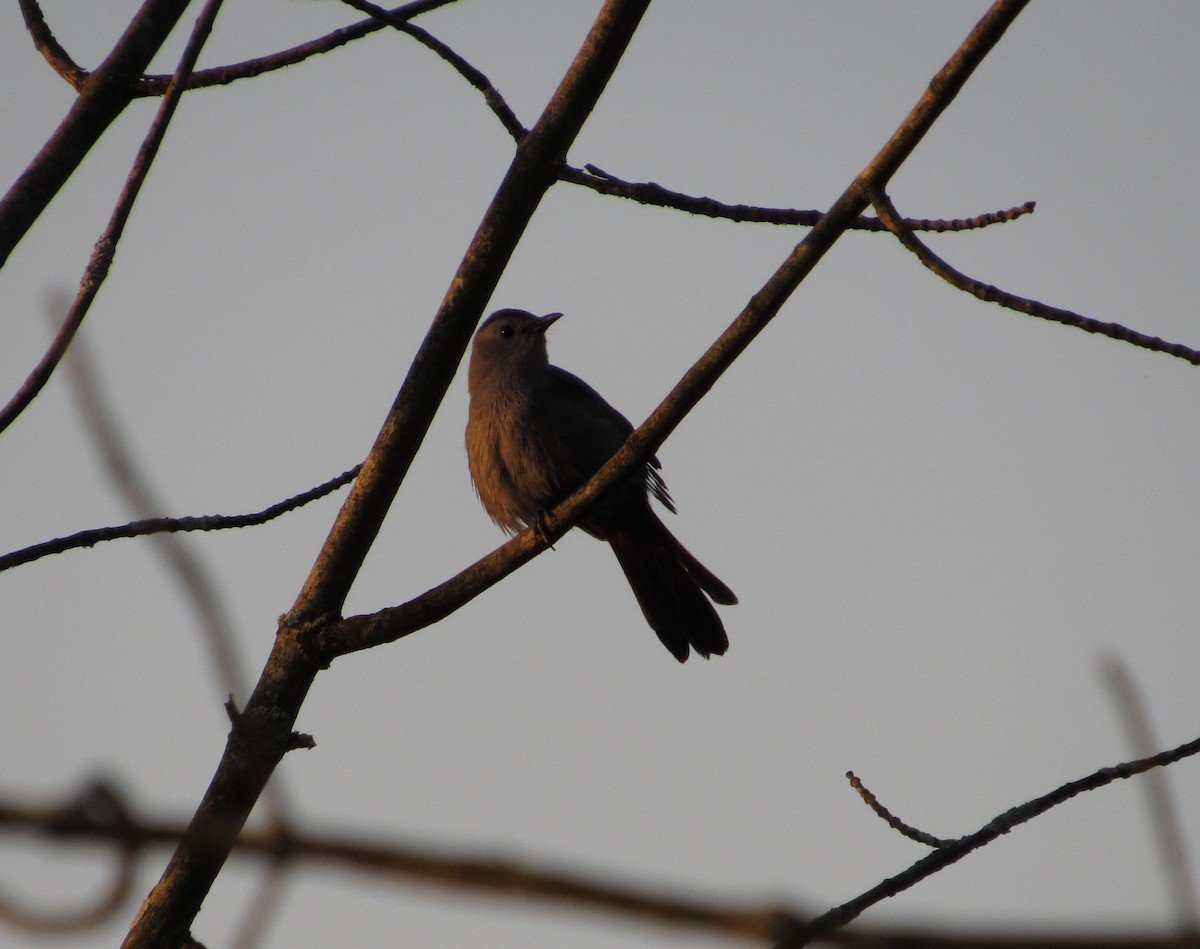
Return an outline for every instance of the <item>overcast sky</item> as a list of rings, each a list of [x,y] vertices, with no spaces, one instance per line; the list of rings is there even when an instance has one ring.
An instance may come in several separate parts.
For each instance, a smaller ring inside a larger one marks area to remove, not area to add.
[[[742,599],[722,612],[732,645],[726,657],[677,665],[646,626],[609,550],[574,534],[435,628],[337,664],[319,677],[298,722],[318,748],[289,755],[278,774],[297,815],[316,826],[620,875],[724,899],[781,899],[818,912],[849,899],[924,855],[865,809],[843,776],[851,768],[901,817],[940,837],[971,833],[1005,809],[1134,754],[1100,667],[1116,655],[1140,687],[1162,748],[1197,738],[1198,369],[1179,360],[988,306],[939,282],[888,235],[855,233],[843,239],[659,453],[680,513],[668,524]],[[407,37],[385,31],[279,73],[185,96],[82,334],[114,411],[169,515],[255,511],[346,470],[365,455],[513,150],[485,103],[443,62]],[[964,217],[1037,200],[1036,214],[986,231],[931,236],[933,247],[970,275],[1057,306],[1200,348],[1196,158],[1200,150],[1200,4],[1033,2],[896,177],[889,192],[909,217]],[[714,2],[657,0],[569,160],[731,202],[825,209],[878,150],[985,9],[985,2]],[[150,542],[126,539],[0,573],[0,754],[4,795],[59,798],[105,773],[152,813],[191,815],[225,746],[224,692],[189,608]],[[541,205],[492,303],[567,314],[549,335],[551,356],[641,422],[807,231],[707,220],[558,185]],[[1171,929],[1175,918],[1138,779],[1076,799],[864,916],[863,925]],[[591,915],[305,871],[292,876],[265,946],[714,947],[730,943]],[[503,541],[472,493],[462,443],[467,387],[460,371],[347,605],[362,613],[407,600]],[[0,272],[0,400],[8,400],[48,344],[47,301],[74,289],[156,105],[143,99],[116,123]],[[61,376],[0,439],[0,551],[131,518],[107,479]],[[584,38],[599,3],[467,0],[419,20],[488,75],[530,126]],[[187,538],[221,590],[248,676],[256,676],[345,493],[261,528]],[[74,93],[32,49],[15,3],[0,6],[0,182],[13,182],[66,112]],[[334,0],[226,3],[200,66],[274,52],[360,18]],[[0,837],[0,886],[49,907],[76,905],[101,888],[107,861],[90,851]],[[44,0],[55,35],[82,65],[99,63],[138,4]],[[234,862],[220,878],[193,930],[208,946],[226,946],[255,890],[259,867]],[[1192,853],[1200,846],[1200,763],[1167,769]],[[58,945],[113,945],[127,928],[134,904],[106,929]],[[170,72],[198,5],[154,66]],[[143,864],[138,899],[158,877],[166,852]],[[24,934],[0,930],[0,943],[44,946]]]

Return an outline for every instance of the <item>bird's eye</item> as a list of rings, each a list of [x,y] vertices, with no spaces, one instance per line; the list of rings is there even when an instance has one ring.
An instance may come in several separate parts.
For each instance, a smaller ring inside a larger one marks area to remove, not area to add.
[[[505,325],[500,328],[499,333],[501,337],[506,339],[511,337],[513,335],[514,331],[513,327],[509,325]]]

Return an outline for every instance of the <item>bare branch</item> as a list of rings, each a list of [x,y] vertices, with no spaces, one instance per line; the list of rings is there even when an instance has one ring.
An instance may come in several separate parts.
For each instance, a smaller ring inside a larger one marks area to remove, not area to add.
[[[298,63],[314,55],[324,53],[389,25],[413,37],[447,61],[476,89],[515,141],[519,141],[527,131],[506,101],[484,73],[444,43],[409,21],[417,16],[456,0],[423,0],[387,10],[365,0],[341,0],[372,17],[288,50],[234,64],[197,71],[188,79],[187,89],[227,84]],[[648,205],[673,208],[692,214],[741,222],[813,226],[823,213],[819,211],[732,204],[667,189],[655,182],[629,182],[589,163],[582,170],[565,164],[560,171],[560,180]],[[958,219],[905,219],[910,227],[917,231],[946,232],[976,229],[1010,221],[1034,211],[1036,202],[1030,201],[1012,208]],[[42,51],[55,68],[76,86],[88,75],[56,43],[37,10],[42,29],[34,39],[56,52]],[[138,95],[159,95],[165,90],[170,76],[145,76],[139,83]],[[876,217],[860,217],[849,229],[882,232],[888,230]],[[35,0],[22,1],[36,9]],[[73,70],[77,78],[67,75]]]
[[[242,79],[254,77],[299,63],[315,55],[326,53],[384,28],[388,24],[372,18],[333,31],[321,37],[282,51],[237,63],[195,71],[188,84],[189,89],[226,85]],[[456,2],[456,0],[415,0],[390,10],[390,16],[405,20]],[[137,95],[154,96],[163,94],[171,77],[160,75],[148,75],[139,81]]]
[[[1119,780],[1160,768],[1200,753],[1200,737],[1173,749],[1148,757],[1100,769],[1085,777],[1065,784],[1042,796],[1008,810],[974,833],[949,841],[896,876],[891,877],[852,900],[832,909],[780,942],[775,949],[795,949],[846,925],[871,906],[903,891],[1032,819],[1084,792],[1095,790]]]
[[[880,218],[908,250],[913,252],[927,268],[957,288],[973,295],[986,302],[992,302],[1028,315],[1074,327],[1153,351],[1162,352],[1185,360],[1194,365],[1200,365],[1200,351],[1137,332],[1119,324],[1103,322],[1070,311],[1049,306],[1030,299],[1019,297],[964,275],[939,257],[920,241],[899,215],[888,196],[881,190],[871,198]]]
[[[37,0],[18,0],[27,28],[37,49],[57,73],[61,76],[78,91],[89,74],[73,60],[53,35],[46,21]]]
[[[89,547],[104,541],[163,533],[222,530],[260,525],[327,495],[349,483],[357,476],[361,466],[356,466],[324,483],[292,497],[276,503],[258,512],[236,515],[221,515],[147,518],[123,525],[85,530],[71,535],[43,542],[0,556],[0,572],[51,555],[73,549]]]
[[[91,148],[134,96],[131,78],[142,73],[182,15],[189,0],[146,0],[112,52],[86,82],[84,91],[77,99],[56,131],[0,202],[0,267],[6,262],[13,249],[64,184]]]
[[[0,432],[7,428],[33,400],[54,371],[86,315],[108,272],[112,259],[137,196],[159,148],[184,88],[184,81],[190,73],[209,34],[220,0],[210,0],[194,28],[167,93],[164,97],[137,155],[107,226],[97,242],[73,304],[49,349],[18,391],[0,413]],[[153,6],[152,0],[143,8],[143,12]]]
[[[951,841],[936,837],[909,825],[902,821],[888,810],[869,789],[865,787],[853,771],[849,771],[846,775],[851,785],[858,793],[863,800],[879,817],[904,836],[910,839],[936,849],[948,845]]]
[[[193,89],[229,84],[241,79],[251,78],[301,62],[310,57],[327,52],[382,29],[387,24],[372,18],[333,31],[321,37],[282,51],[237,63],[195,71],[188,79],[186,89]],[[36,0],[19,0],[27,25],[36,47],[59,74],[78,90],[92,73],[76,64],[51,33]],[[139,77],[132,91],[134,98],[164,95],[172,76],[151,74]],[[458,0],[415,0],[389,11],[391,16],[408,19],[453,3]]]
[[[822,216],[822,211],[778,208],[724,203],[711,198],[694,196],[669,190],[654,182],[630,182],[614,176],[592,164],[588,164],[582,170],[565,164],[559,172],[560,180],[589,188],[599,193],[625,198],[646,205],[671,208],[700,216],[743,222],[786,225],[814,226]],[[1016,207],[963,219],[906,219],[906,223],[915,230],[941,232],[976,229],[1014,220],[1034,211],[1036,202],[1030,201]],[[889,230],[878,218],[861,216],[849,225],[847,229],[883,232]]]
[[[413,37],[453,66],[466,81],[483,95],[485,101],[515,142],[519,143],[528,133],[511,108],[488,78],[478,69],[447,45],[426,31],[408,22],[406,17],[399,16],[367,0],[340,0],[345,4],[366,13],[397,30]]]

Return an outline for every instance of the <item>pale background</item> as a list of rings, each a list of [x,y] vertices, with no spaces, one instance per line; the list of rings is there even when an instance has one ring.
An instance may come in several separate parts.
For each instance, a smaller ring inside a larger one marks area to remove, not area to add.
[[[336,664],[319,678],[298,724],[319,746],[289,755],[280,772],[298,814],[312,823],[606,872],[728,898],[780,898],[817,911],[850,898],[925,854],[867,811],[842,776],[852,768],[900,815],[936,835],[970,833],[1004,809],[1133,754],[1099,670],[1103,655],[1121,656],[1143,691],[1163,748],[1197,737],[1198,370],[1179,360],[986,306],[941,284],[887,235],[848,234],[660,453],[681,513],[670,525],[742,598],[723,614],[732,644],[726,658],[678,666],[646,627],[609,550],[574,535],[432,630]],[[185,96],[82,336],[98,361],[107,392],[172,515],[253,511],[347,469],[364,455],[511,154],[512,143],[479,98],[447,65],[406,37],[383,32],[283,72]],[[1037,199],[1037,214],[1006,226],[930,240],[962,270],[1016,292],[1198,347],[1200,4],[1061,2],[1032,3],[893,182],[892,196],[911,217],[968,216]],[[986,7],[985,3],[729,3],[658,0],[570,156],[618,175],[730,201],[825,209],[879,148]],[[0,573],[0,791],[58,798],[103,772],[152,812],[191,814],[226,741],[225,699],[189,611],[146,540],[122,541]],[[693,218],[560,185],[545,199],[492,302],[568,314],[551,333],[551,357],[598,387],[636,423],[649,412],[806,232]],[[863,924],[1170,929],[1174,920],[1138,780],[1079,798],[864,916]],[[716,947],[726,940],[335,874],[295,873],[266,946]],[[462,444],[467,392],[460,372],[348,604],[352,612],[394,605],[441,580],[503,540],[472,495]],[[77,282],[156,104],[143,99],[109,132],[0,273],[0,399],[14,391],[48,343],[47,296]],[[60,377],[0,440],[0,549],[130,519],[105,481]],[[483,69],[529,126],[572,58],[599,3],[470,0],[418,21]],[[256,675],[340,503],[341,494],[262,528],[189,538],[225,592],[246,667]],[[32,50],[14,1],[0,7],[0,182],[11,183],[67,111],[73,93]],[[200,66],[272,52],[361,17],[335,2],[228,2]],[[0,838],[0,885],[48,908],[79,903],[105,879],[106,857],[11,836]],[[59,40],[86,66],[106,54],[137,3],[45,2]],[[234,862],[219,880],[193,931],[211,947],[226,945],[256,884],[257,865]],[[1200,764],[1169,768],[1192,853],[1200,842]],[[107,929],[60,945],[115,944],[135,906]],[[198,5],[155,68],[171,70]],[[142,870],[138,899],[161,871],[162,852]],[[45,944],[4,930],[3,945]]]

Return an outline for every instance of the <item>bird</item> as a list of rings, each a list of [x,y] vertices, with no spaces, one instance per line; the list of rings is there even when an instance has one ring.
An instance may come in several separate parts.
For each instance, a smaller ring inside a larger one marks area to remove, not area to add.
[[[469,409],[465,437],[469,470],[476,492],[490,517],[509,534],[539,523],[541,518],[584,483],[621,448],[634,426],[580,377],[549,363],[545,332],[563,315],[555,312],[540,317],[521,309],[501,309],[491,314],[480,326],[473,340],[468,372]],[[706,658],[726,653],[729,639],[713,604],[736,605],[737,596],[679,542],[650,506],[651,495],[674,514],[675,507],[661,474],[658,458],[653,458],[611,489],[578,524],[586,533],[610,544],[650,627],[679,662],[686,662],[691,650]]]

